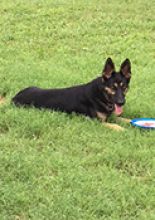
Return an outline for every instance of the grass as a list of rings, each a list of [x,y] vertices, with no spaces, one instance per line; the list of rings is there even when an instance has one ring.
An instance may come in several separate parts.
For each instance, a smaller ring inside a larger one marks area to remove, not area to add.
[[[14,0],[1,0],[0,5],[0,76],[1,82],[0,95],[5,95],[6,103],[0,105],[0,220],[41,220],[45,219],[58,220],[104,220],[155,220],[155,189],[154,184],[155,172],[155,136],[154,131],[144,131],[134,128],[129,125],[122,125],[126,128],[126,132],[116,132],[107,128],[97,121],[74,115],[69,116],[63,113],[44,111],[33,109],[19,109],[10,104],[10,100],[20,89],[32,85],[48,88],[53,87],[64,87],[87,82],[93,79],[101,72],[105,59],[110,56],[115,60],[118,69],[121,62],[127,57],[131,59],[132,65],[132,76],[131,87],[127,97],[127,103],[124,110],[124,116],[129,118],[140,117],[155,117],[154,85],[155,51],[154,45],[155,39],[155,5],[154,1],[126,0],[109,1],[101,0],[84,1],[56,0]]]

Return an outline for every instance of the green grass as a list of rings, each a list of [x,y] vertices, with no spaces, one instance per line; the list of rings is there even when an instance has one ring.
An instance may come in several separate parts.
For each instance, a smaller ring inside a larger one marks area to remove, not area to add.
[[[117,132],[109,129],[96,120],[92,120],[79,116],[55,112],[41,111],[34,109],[19,109],[10,104],[10,100],[20,89],[32,85],[48,88],[53,87],[64,87],[87,82],[99,75],[102,69],[105,59],[110,56],[115,60],[118,69],[123,60],[127,57],[131,59],[132,65],[132,76],[131,87],[127,97],[127,103],[124,109],[124,116],[129,118],[140,117],[155,117],[155,103],[154,94],[155,80],[154,76],[155,64],[155,50],[154,46],[155,40],[155,4],[153,0],[115,0],[108,1],[102,0],[83,1],[59,0],[0,0],[0,7],[0,95],[6,95],[6,103],[0,106],[0,220],[48,220],[134,220],[155,220],[155,214],[155,131],[144,131],[134,128],[129,125],[122,125],[126,128],[126,132]]]

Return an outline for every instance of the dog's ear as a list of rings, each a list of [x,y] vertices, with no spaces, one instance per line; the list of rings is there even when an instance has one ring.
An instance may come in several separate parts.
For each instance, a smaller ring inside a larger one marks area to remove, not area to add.
[[[104,70],[103,68],[102,75],[104,79],[109,79],[114,71],[115,69],[114,63],[113,62],[111,58],[108,58],[105,63]]]
[[[131,77],[131,63],[129,59],[127,59],[121,64],[121,68],[120,71],[122,74],[123,75],[128,79],[132,78]]]

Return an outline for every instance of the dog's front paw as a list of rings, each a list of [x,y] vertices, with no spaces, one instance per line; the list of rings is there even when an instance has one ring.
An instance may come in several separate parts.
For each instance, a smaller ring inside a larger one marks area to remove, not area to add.
[[[131,119],[119,117],[117,117],[117,120],[121,122],[128,123],[132,122],[131,121]]]
[[[126,129],[116,124],[112,123],[105,123],[105,126],[116,131],[123,131]]]

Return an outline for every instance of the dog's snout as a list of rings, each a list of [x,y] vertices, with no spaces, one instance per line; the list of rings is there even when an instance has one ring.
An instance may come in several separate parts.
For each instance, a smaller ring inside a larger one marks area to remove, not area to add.
[[[122,98],[118,99],[117,98],[117,103],[115,103],[121,106],[125,104],[125,99],[120,99]]]

